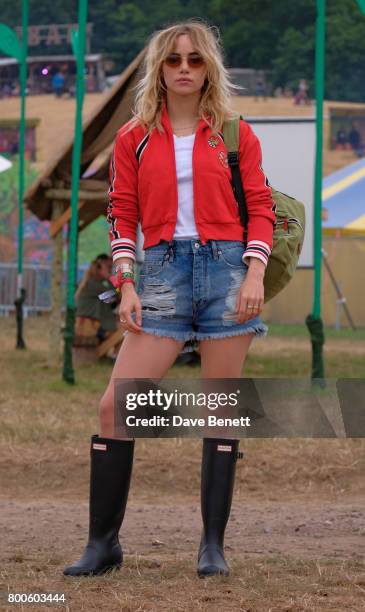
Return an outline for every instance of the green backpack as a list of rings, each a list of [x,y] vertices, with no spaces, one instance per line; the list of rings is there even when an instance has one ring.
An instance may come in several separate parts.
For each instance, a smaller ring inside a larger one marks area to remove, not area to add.
[[[296,269],[304,238],[305,226],[305,208],[302,203],[291,197],[276,190],[271,187],[273,200],[276,205],[276,222],[274,227],[272,251],[269,258],[264,277],[264,299],[265,303],[278,294],[292,279]],[[239,164],[238,150],[239,138],[239,121],[242,117],[238,117],[225,123],[223,131],[224,141],[228,151],[228,163],[231,169],[233,189],[239,208],[241,223],[247,229],[248,215]],[[244,243],[247,240],[244,234]]]

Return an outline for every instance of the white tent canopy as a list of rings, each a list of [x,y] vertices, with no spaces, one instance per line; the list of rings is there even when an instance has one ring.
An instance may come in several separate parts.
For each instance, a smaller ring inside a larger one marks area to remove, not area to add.
[[[9,169],[12,165],[12,163],[4,157],[0,155],[0,173],[4,171]]]

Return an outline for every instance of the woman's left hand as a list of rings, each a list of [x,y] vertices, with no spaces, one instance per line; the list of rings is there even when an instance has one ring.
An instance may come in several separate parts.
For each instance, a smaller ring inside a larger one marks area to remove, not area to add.
[[[264,303],[264,285],[265,265],[260,259],[251,257],[250,260],[250,264],[244,280],[242,283],[237,296],[236,308],[237,316],[237,322],[242,323],[256,317],[261,313]]]

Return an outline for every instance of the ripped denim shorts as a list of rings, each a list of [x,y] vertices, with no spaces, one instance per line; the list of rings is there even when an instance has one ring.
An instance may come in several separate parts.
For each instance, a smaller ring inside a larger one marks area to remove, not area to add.
[[[257,336],[266,336],[268,328],[258,316],[243,323],[236,323],[235,307],[238,290],[249,268],[242,260],[245,248],[242,241],[210,240],[204,246],[199,239],[163,241],[145,250],[145,258],[141,268],[136,290],[140,298],[142,306],[142,330],[157,336],[169,337],[186,342],[184,352],[195,349],[199,340],[214,339],[253,333]]]

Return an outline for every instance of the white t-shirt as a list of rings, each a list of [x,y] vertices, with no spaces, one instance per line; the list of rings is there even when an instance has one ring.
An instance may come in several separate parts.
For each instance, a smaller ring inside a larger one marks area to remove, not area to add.
[[[174,136],[177,181],[178,185],[178,209],[177,220],[175,228],[174,239],[179,239],[200,238],[196,227],[194,215],[194,200],[193,187],[192,164],[192,152],[195,138],[195,134],[182,137]]]

